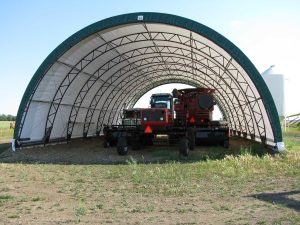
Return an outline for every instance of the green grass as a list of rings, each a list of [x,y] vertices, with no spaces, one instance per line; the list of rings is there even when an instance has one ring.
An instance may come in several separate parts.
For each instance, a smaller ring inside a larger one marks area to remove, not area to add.
[[[15,214],[10,214],[12,215],[8,215],[8,218],[13,219],[19,218],[19,216]]]
[[[0,129],[4,129],[9,128],[10,124],[10,121],[0,121]]]
[[[0,195],[0,200],[3,201],[1,200],[6,200],[13,199],[13,197],[9,195]]]
[[[246,147],[242,147],[238,150],[232,151],[225,151],[222,147],[223,152],[217,147],[201,156],[197,155],[196,158],[191,157],[172,161],[173,156],[163,164],[154,164],[146,165],[132,157],[127,161],[128,165],[117,167],[110,171],[108,176],[112,179],[125,178],[136,185],[143,185],[145,189],[142,188],[138,191],[156,194],[158,186],[160,194],[167,195],[184,195],[185,193],[198,192],[203,186],[198,187],[194,181],[207,180],[212,183],[222,181],[227,182],[233,191],[237,191],[236,187],[246,188],[246,185],[254,179],[258,179],[262,180],[268,177],[287,177],[300,178],[300,147],[299,138],[294,140],[295,133],[288,133],[284,135],[287,148],[286,153],[279,155],[268,155],[265,151],[259,144],[253,144]],[[262,185],[257,187],[260,192],[268,189],[268,187]],[[224,190],[220,189],[220,192],[227,194],[231,193],[229,189]],[[162,151],[159,151],[154,154],[160,156],[165,156]]]
[[[11,138],[12,140],[13,134],[14,129],[10,129],[10,121],[0,121],[0,143],[6,142],[10,142]]]
[[[287,152],[291,152],[291,151],[295,153],[300,153],[300,130],[297,130],[297,128],[291,128],[284,132],[283,133],[283,137],[285,145]]]
[[[79,223],[81,221],[81,217],[85,215],[87,210],[86,209],[86,208],[81,206],[79,207],[74,209],[74,211],[76,219],[76,223]]]
[[[300,177],[299,163],[300,161],[300,155],[290,155],[289,153],[282,156],[275,157],[268,155],[261,157],[248,154],[237,156],[228,156],[220,160],[210,160],[184,164],[177,162],[170,162],[163,165],[156,165],[158,164],[149,165],[139,164],[133,161],[127,166],[121,166],[120,169],[114,172],[121,177],[126,177],[136,184],[148,185],[147,191],[152,188],[155,190],[156,185],[160,184],[163,188],[163,192],[173,193],[174,194],[185,191],[190,188],[185,183],[190,183],[194,180],[200,180],[205,179],[212,180],[221,178],[223,179],[227,178],[238,182],[236,183],[245,182],[256,177],[277,176],[283,176]]]
[[[124,218],[120,217],[125,212],[128,219],[137,217],[139,215],[147,215],[158,223],[166,223],[166,220],[162,221],[155,219],[179,215],[183,218],[194,217],[198,219],[203,218],[207,215],[217,215],[225,220],[230,218],[230,224],[300,224],[300,217],[295,210],[282,203],[275,204],[252,197],[258,194],[287,192],[299,190],[300,182],[300,131],[284,132],[284,138],[287,148],[285,154],[270,155],[265,152],[260,144],[252,144],[237,148],[225,150],[221,147],[204,148],[204,153],[200,156],[191,151],[191,156],[187,158],[178,158],[177,152],[169,157],[160,148],[153,152],[154,156],[166,158],[162,163],[144,163],[143,159],[130,157],[125,164],[113,165],[76,165],[4,163],[0,164],[0,217],[4,216],[15,222],[15,218],[24,218],[27,214],[26,207],[32,208],[31,213],[37,215],[49,215],[53,218],[59,213],[66,221],[70,220],[70,223],[88,223],[88,218],[95,218],[100,215],[105,215],[105,221],[115,223],[122,224]],[[127,222],[133,224],[135,220],[131,219]],[[32,225],[38,221],[29,220]],[[69,216],[64,217],[64,213],[72,216],[73,220]],[[258,215],[257,219],[248,215]],[[205,204],[206,208],[201,208],[201,204]],[[103,217],[97,220],[103,222]],[[19,187],[17,193],[15,187]],[[116,217],[120,221],[115,221]]]
[[[44,199],[38,196],[39,197],[34,197],[30,200],[34,202],[40,201],[43,201]]]
[[[266,147],[259,143],[253,143],[252,141],[243,139],[238,137],[231,137],[230,139],[232,144],[227,150],[222,146],[211,145],[197,146],[197,149],[194,151],[190,151],[188,157],[180,155],[176,149],[175,145],[171,146],[165,145],[158,145],[152,148],[147,149],[148,152],[151,153],[151,159],[140,154],[133,158],[129,154],[127,162],[132,160],[142,164],[149,163],[159,163],[161,164],[171,162],[190,163],[209,160],[218,160],[223,159],[227,156],[231,155],[232,156],[247,155],[247,154],[255,156],[263,156],[270,152]],[[119,162],[121,163],[125,161],[124,160]]]

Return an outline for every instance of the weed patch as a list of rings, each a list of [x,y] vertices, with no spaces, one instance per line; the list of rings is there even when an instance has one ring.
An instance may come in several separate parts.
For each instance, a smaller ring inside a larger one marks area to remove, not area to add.
[[[85,215],[86,213],[86,208],[81,206],[82,207],[78,207],[74,209],[75,213],[76,223],[79,223],[81,221],[81,217]]]
[[[14,199],[14,197],[10,195],[0,195],[0,202],[6,202],[10,200]]]

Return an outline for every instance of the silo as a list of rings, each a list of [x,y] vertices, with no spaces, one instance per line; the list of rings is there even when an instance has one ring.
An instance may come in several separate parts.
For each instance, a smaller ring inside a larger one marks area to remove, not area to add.
[[[284,118],[285,114],[285,93],[284,88],[285,84],[284,80],[284,76],[283,74],[276,71],[275,65],[271,65],[267,70],[262,73],[262,76],[268,87],[271,93],[275,103],[278,113],[281,118]]]

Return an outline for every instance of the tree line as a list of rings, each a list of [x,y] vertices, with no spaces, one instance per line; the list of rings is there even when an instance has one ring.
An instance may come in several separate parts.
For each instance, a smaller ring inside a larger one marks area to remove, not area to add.
[[[0,114],[0,121],[15,121],[16,120],[16,116],[10,115],[11,114],[6,115],[4,114]]]

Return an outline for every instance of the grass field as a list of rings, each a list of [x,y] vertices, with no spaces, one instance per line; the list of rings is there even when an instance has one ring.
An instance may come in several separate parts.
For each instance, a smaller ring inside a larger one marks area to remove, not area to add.
[[[285,154],[272,156],[265,154],[259,156],[253,153],[258,149],[257,145],[242,147],[239,155],[227,153],[223,155],[208,152],[206,157],[198,160],[172,160],[162,163],[139,163],[134,157],[128,158],[127,163],[122,165],[87,164],[83,165],[4,163],[0,164],[0,224],[296,224],[300,224],[300,131],[292,131],[285,133],[284,138],[287,148]],[[205,148],[195,149],[205,152]],[[159,151],[152,154],[163,154]]]
[[[0,143],[5,143],[10,142],[13,136],[13,131],[15,130],[11,129],[10,128],[10,121],[0,121]]]

